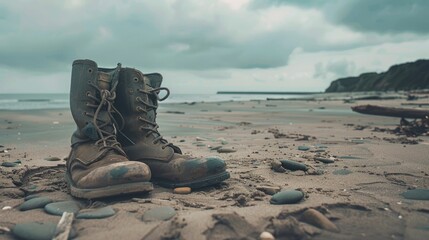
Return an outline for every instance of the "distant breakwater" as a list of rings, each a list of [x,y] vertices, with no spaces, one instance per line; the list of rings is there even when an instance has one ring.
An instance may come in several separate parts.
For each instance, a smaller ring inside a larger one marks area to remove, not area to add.
[[[272,95],[308,95],[324,93],[322,92],[275,92],[257,91],[218,91],[217,94],[248,94],[246,95],[253,94]]]

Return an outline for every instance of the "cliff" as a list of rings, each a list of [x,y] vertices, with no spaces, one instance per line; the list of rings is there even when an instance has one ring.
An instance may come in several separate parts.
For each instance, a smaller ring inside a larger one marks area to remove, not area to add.
[[[345,92],[368,91],[387,91],[406,90],[429,89],[429,60],[416,60],[418,61],[391,66],[386,72],[378,73],[370,72],[372,73],[364,73],[356,77],[347,77],[338,79],[332,82],[325,92]]]

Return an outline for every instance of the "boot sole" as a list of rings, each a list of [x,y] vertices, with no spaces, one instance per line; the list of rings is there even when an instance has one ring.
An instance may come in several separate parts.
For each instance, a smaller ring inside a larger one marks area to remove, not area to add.
[[[135,193],[148,192],[153,190],[153,184],[150,182],[139,182],[123,184],[105,187],[88,189],[75,187],[70,177],[67,173],[66,175],[66,179],[69,190],[71,195],[78,198],[89,199],[93,199],[107,197],[129,194]]]
[[[196,189],[205,187],[217,184],[222,182],[230,178],[230,173],[225,171],[216,175],[213,175],[206,178],[201,179],[194,181],[180,183],[176,182],[165,181],[161,180],[157,180],[157,179],[152,177],[152,182],[160,186],[168,188],[186,187],[190,187],[192,189]]]

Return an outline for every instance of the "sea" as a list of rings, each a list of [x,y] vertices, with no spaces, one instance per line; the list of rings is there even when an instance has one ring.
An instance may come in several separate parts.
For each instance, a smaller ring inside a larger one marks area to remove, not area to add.
[[[65,93],[59,93],[57,94],[0,94],[0,110],[20,110],[43,109],[64,109],[69,108],[69,94]],[[309,95],[297,94],[222,94],[218,94],[172,94],[165,100],[162,103],[209,102],[239,101],[256,100],[265,100],[268,98],[283,98],[287,99],[294,98],[300,98],[309,97]]]

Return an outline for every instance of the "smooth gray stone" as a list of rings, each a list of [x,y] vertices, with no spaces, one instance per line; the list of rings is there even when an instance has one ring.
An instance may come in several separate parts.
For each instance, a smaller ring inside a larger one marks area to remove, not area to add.
[[[298,146],[298,150],[305,151],[309,150],[311,148],[307,146]]]
[[[76,217],[76,218],[81,219],[97,219],[106,218],[112,216],[116,213],[114,209],[112,207],[108,206],[105,207],[97,209],[95,209],[92,211],[79,212]]]
[[[40,197],[40,196],[36,194],[32,194],[27,196],[23,199],[26,201],[31,199]]]
[[[50,240],[54,237],[56,229],[57,224],[48,222],[44,223],[34,222],[28,222],[26,223],[19,223],[15,225],[12,229],[12,233],[17,237],[20,239],[29,240]],[[72,228],[69,235],[69,239],[73,238],[77,235],[75,230],[73,229]]]
[[[237,151],[236,149],[228,148],[221,148],[216,151],[219,153],[232,153]]]
[[[3,162],[1,165],[1,166],[6,167],[14,167],[18,166],[18,163],[14,162]]]
[[[407,199],[420,200],[429,200],[429,189],[411,189],[413,190],[408,190],[403,193],[402,194],[403,197]]]
[[[303,171],[307,171],[308,169],[308,168],[305,164],[290,160],[280,160],[281,163],[283,168],[293,171],[301,170]]]
[[[61,216],[64,212],[67,212],[76,214],[81,209],[79,205],[76,202],[72,201],[63,201],[61,202],[56,202],[48,204],[44,207],[45,211],[50,214],[55,215]]]
[[[353,172],[347,169],[340,169],[338,170],[333,171],[333,174],[336,175],[347,175]]]
[[[143,214],[142,220],[147,222],[148,221],[163,221],[171,219],[172,217],[176,215],[176,211],[172,207],[168,206],[161,206],[163,207],[158,207],[151,209],[147,211]]]
[[[346,156],[341,156],[338,158],[344,159],[348,159],[355,160],[362,159],[362,158],[349,155],[344,155]]]
[[[273,195],[270,201],[271,204],[292,204],[297,203],[303,199],[305,197],[304,196],[303,192],[296,190],[286,190],[277,193]]]
[[[21,204],[18,208],[21,211],[25,211],[38,208],[42,208],[46,205],[52,202],[53,201],[49,198],[45,197],[36,197],[31,199],[30,199]]]

